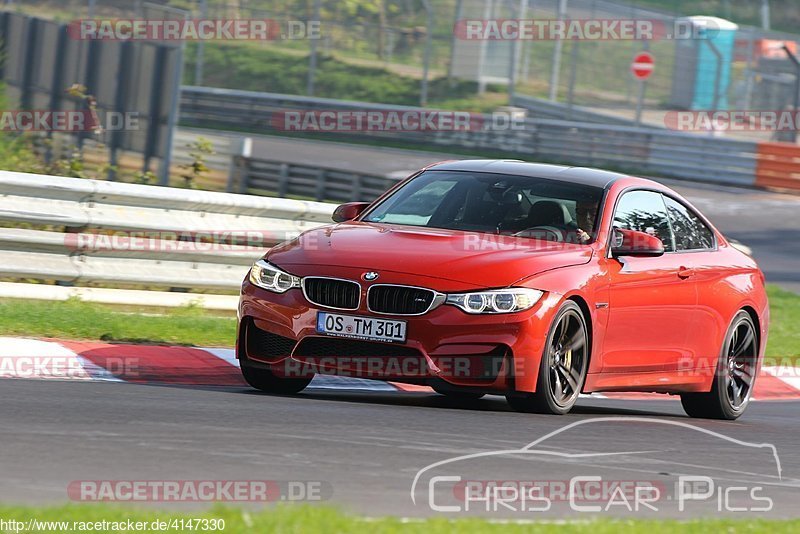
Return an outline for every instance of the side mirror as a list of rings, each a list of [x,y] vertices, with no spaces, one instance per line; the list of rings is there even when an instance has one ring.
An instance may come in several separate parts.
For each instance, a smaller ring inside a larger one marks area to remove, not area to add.
[[[644,232],[614,228],[612,234],[611,256],[615,258],[622,256],[656,257],[664,254],[664,247],[662,242],[659,238]]]
[[[371,203],[363,202],[353,202],[340,205],[335,209],[332,215],[332,220],[337,223],[352,220],[359,216],[369,205]]]

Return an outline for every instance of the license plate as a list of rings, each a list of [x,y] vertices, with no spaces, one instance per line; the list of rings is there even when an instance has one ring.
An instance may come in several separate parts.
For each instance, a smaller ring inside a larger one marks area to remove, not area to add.
[[[334,336],[397,343],[403,343],[406,339],[406,322],[386,319],[335,314],[324,312],[318,312],[316,329],[318,333]]]

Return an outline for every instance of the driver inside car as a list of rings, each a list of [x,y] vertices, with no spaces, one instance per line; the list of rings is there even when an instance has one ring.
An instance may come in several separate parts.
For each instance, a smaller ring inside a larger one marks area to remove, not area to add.
[[[526,229],[516,234],[528,237],[536,237],[548,240],[582,244],[590,242],[595,228],[595,221],[599,205],[595,202],[582,199],[576,201],[574,218],[568,217],[566,208],[561,202],[554,200],[541,200],[533,204],[526,220]]]
[[[576,203],[576,219],[569,224],[570,230],[574,231],[580,243],[586,243],[592,240],[591,234],[594,230],[596,217],[598,209],[598,204],[592,201],[578,200]]]

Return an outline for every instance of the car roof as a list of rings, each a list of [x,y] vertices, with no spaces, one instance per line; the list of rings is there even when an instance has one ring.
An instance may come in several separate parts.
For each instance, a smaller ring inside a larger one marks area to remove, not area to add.
[[[431,170],[445,171],[483,172],[542,178],[593,186],[603,188],[607,188],[617,180],[624,179],[646,183],[652,183],[651,181],[600,169],[525,162],[520,160],[496,160],[476,159],[471,160],[446,161],[427,167]]]

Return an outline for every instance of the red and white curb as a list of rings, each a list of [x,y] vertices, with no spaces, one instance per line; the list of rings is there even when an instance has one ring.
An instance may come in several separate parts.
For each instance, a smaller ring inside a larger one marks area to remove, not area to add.
[[[0,378],[67,379],[90,381],[109,381],[145,384],[212,386],[245,386],[233,349],[125,344],[77,341],[46,340],[12,337],[0,337]],[[757,381],[754,400],[781,400],[800,399],[800,367],[764,367]],[[406,391],[431,393],[431,389],[427,387],[339,376],[317,375],[308,389],[325,390],[348,390],[386,392]],[[632,393],[609,393],[592,397],[599,398],[648,400],[674,398],[665,395]]]

